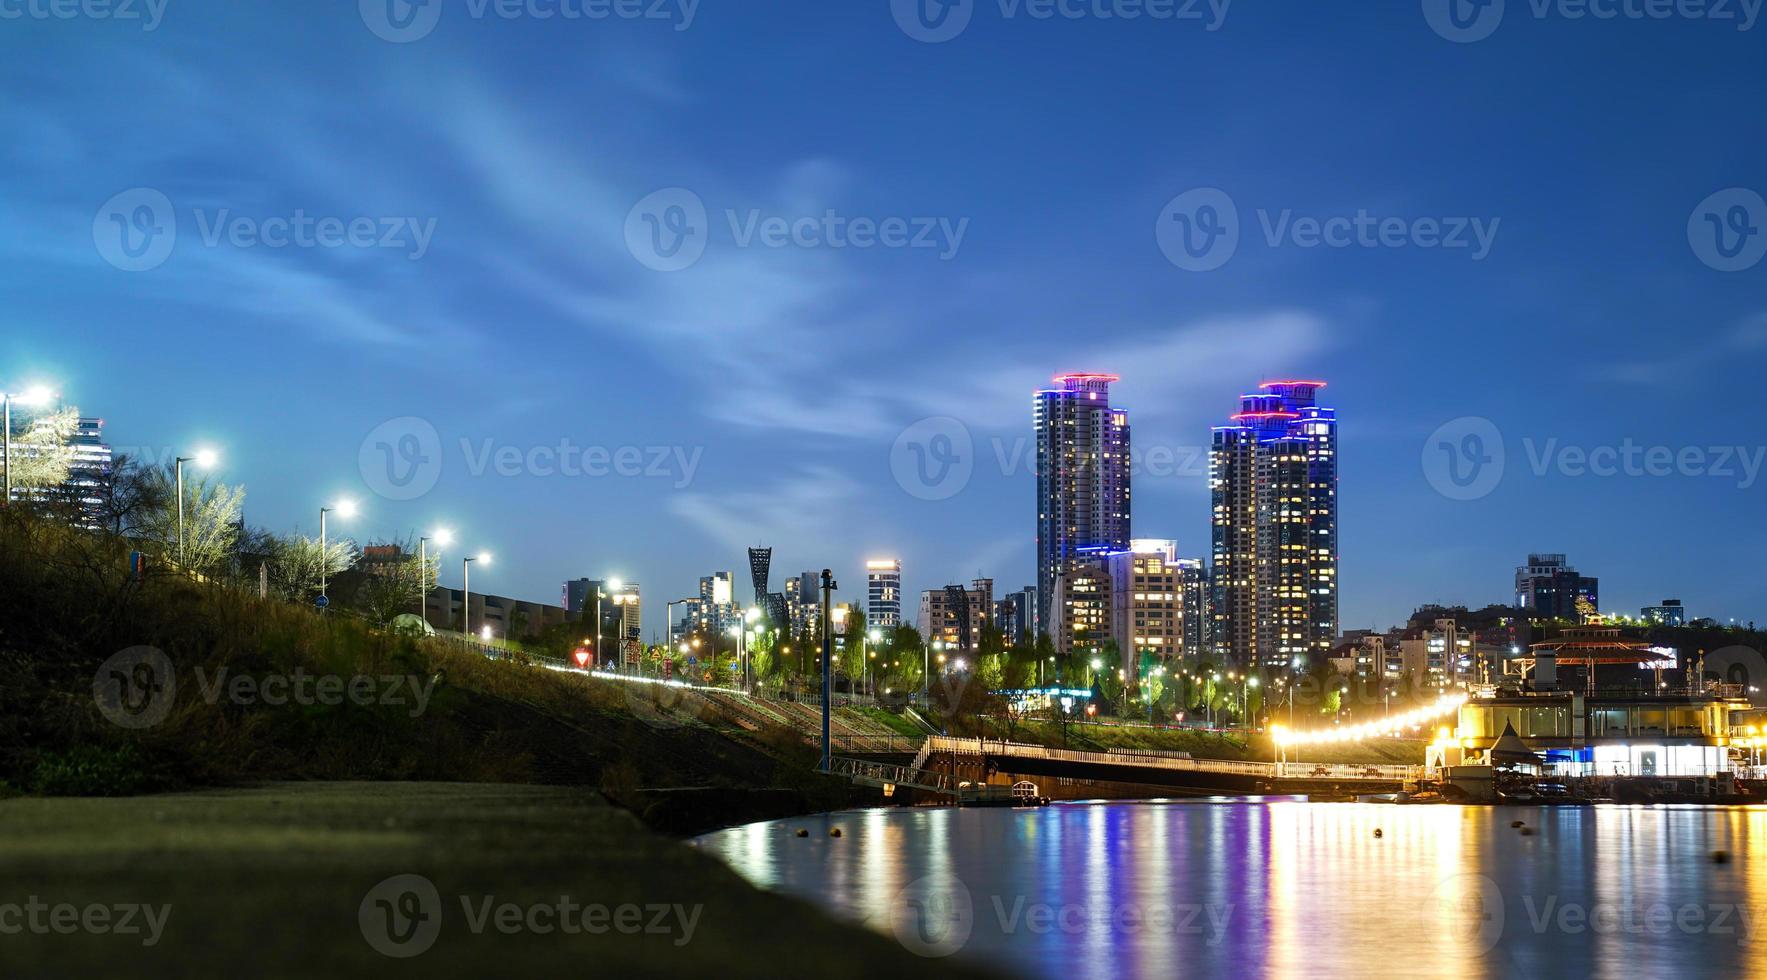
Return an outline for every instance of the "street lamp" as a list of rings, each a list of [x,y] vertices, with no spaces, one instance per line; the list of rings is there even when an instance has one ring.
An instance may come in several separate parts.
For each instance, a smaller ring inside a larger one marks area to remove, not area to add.
[[[876,655],[872,648],[882,641],[882,632],[878,629],[870,629],[866,634],[865,658],[867,691],[875,699],[875,685],[871,669],[871,663]]]
[[[446,547],[452,544],[454,540],[453,532],[449,529],[441,528],[434,531],[429,536],[420,536],[420,564],[418,585],[419,613],[427,625],[427,594],[429,590],[427,551],[427,542],[434,539],[440,547]]]
[[[203,469],[211,469],[218,463],[218,456],[212,449],[199,450],[191,457],[175,457],[175,477],[177,500],[178,562],[182,569],[186,563],[185,530],[185,501],[183,471],[183,463],[193,462]]]
[[[11,429],[11,408],[15,401],[23,407],[38,407],[47,404],[56,397],[55,392],[44,386],[34,386],[21,393],[0,392],[0,409],[3,413],[3,422],[0,426],[0,431],[3,435],[3,452],[0,457],[4,470],[4,494],[0,498],[0,507],[9,506],[12,494],[11,447],[10,433]]]
[[[321,589],[322,608],[328,607],[327,586],[328,556],[326,542],[327,515],[334,511],[344,518],[352,518],[358,511],[354,501],[345,499],[327,507],[320,507],[320,555]]]
[[[922,704],[923,708],[930,708],[929,691],[931,658],[930,652],[933,647],[942,651],[944,647],[943,641],[935,640],[923,648],[923,695]]]
[[[486,552],[482,552],[477,555],[463,558],[463,597],[462,620],[462,632],[470,635],[472,631],[470,620],[470,567],[474,561],[482,562],[488,566],[491,562],[491,555]]]

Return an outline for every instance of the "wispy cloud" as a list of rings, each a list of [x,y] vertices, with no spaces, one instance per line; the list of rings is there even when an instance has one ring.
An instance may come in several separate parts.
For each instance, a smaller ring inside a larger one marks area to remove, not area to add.
[[[1698,370],[1739,355],[1751,356],[1767,351],[1767,313],[1757,313],[1703,343],[1684,342],[1680,353],[1648,361],[1615,362],[1595,367],[1593,372],[1597,379],[1649,386],[1661,386],[1679,383]]]

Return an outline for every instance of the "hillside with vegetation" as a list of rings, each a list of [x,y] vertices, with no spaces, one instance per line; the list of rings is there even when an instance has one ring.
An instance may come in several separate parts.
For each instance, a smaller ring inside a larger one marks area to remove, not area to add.
[[[7,597],[7,615],[0,619],[0,792],[52,795],[120,795],[279,780],[424,780],[589,786],[642,811],[657,804],[647,789],[778,790],[759,816],[844,805],[849,790],[814,773],[815,753],[791,732],[743,729],[700,704],[684,705],[618,685],[511,660],[488,660],[478,648],[390,631],[358,617],[324,612],[149,560],[138,574],[131,557],[141,541],[68,524],[17,506],[0,515],[0,594]],[[117,721],[119,697],[156,699],[151,712]],[[171,668],[170,680],[159,684],[149,666],[157,655]]]

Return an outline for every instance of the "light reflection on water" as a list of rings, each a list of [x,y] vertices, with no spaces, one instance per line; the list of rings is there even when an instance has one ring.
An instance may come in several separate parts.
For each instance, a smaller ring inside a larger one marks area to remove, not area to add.
[[[1304,976],[1767,976],[1767,808],[1497,808],[1281,803],[1058,805],[1040,809],[878,809],[756,824],[706,835],[695,842],[759,886],[798,894],[833,913],[897,938],[916,952],[965,956],[1019,975],[1051,977]],[[1530,825],[1533,836],[1510,827],[1514,819]]]

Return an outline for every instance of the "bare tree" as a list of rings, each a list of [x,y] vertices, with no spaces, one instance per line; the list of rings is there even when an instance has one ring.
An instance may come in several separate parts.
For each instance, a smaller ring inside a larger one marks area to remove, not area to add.
[[[355,566],[360,557],[355,543],[348,540],[328,539],[322,549],[318,539],[298,536],[272,539],[268,559],[269,583],[272,594],[291,601],[305,602],[318,595],[322,576],[333,577]]]
[[[141,465],[138,460],[126,454],[120,454],[113,459],[110,467],[89,490],[89,497],[96,502],[90,508],[91,518],[100,530],[114,537],[141,535],[152,515],[168,506],[167,494],[171,489],[154,471]]]
[[[76,453],[71,441],[78,429],[79,409],[70,406],[55,412],[39,414],[23,420],[14,415],[14,434],[11,440],[11,454],[4,464],[11,472],[11,484],[15,492],[27,497],[34,491],[46,491],[67,482]]]
[[[245,496],[243,488],[210,481],[206,478],[193,480],[187,472],[184,484],[182,562],[188,569],[209,574],[215,573],[230,561],[239,537],[239,522]],[[159,542],[168,561],[174,563],[180,561],[178,501],[176,478],[171,466],[150,471],[150,481],[157,485],[147,492],[159,506],[143,510],[140,523],[143,536]]]

